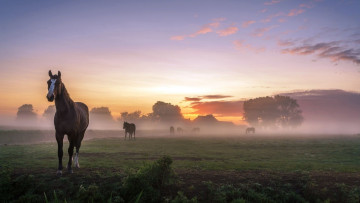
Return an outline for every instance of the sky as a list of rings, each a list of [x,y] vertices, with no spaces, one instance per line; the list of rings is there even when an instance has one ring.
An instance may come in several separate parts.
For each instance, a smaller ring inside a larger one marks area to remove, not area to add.
[[[145,114],[151,112],[152,105],[159,101],[168,102],[180,106],[185,117],[193,119],[197,116],[212,113],[220,120],[243,123],[241,102],[247,99],[297,91],[338,89],[351,92],[359,92],[360,82],[360,0],[321,0],[287,1],[283,0],[245,1],[181,1],[36,1],[0,0],[0,117],[15,116],[18,107],[24,104],[31,104],[40,116],[50,103],[46,100],[48,73],[50,68],[55,74],[59,69],[62,73],[62,79],[73,100],[85,102],[90,108],[104,106],[109,107],[114,117],[118,117],[124,111],[132,112],[138,110]]]

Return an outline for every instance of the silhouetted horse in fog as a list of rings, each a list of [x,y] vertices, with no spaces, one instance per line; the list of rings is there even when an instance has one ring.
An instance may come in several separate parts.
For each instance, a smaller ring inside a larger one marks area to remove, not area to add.
[[[175,130],[173,126],[171,126],[170,129],[170,133],[172,136],[175,132]]]
[[[129,134],[129,141],[132,137],[132,134],[134,134],[134,140],[135,138],[135,134],[136,128],[135,124],[131,123],[124,122],[123,127],[124,130],[125,128],[125,140],[128,132]]]
[[[63,167],[62,163],[63,151],[63,139],[65,134],[67,135],[69,142],[68,155],[69,153],[69,160],[67,165],[67,169],[69,173],[73,172],[71,167],[74,148],[76,146],[76,152],[74,160],[75,167],[80,168],[78,159],[79,151],[85,132],[89,124],[89,114],[88,107],[84,103],[78,102],[74,102],[70,97],[61,79],[61,73],[59,70],[57,75],[53,75],[50,69],[49,74],[50,78],[47,82],[48,86],[48,92],[46,97],[50,103],[55,100],[56,112],[54,118],[54,122],[56,133],[56,138],[58,146],[58,159],[59,163],[57,173],[57,175],[61,176]]]
[[[195,133],[199,133],[200,132],[200,128],[198,127],[196,127],[192,129],[192,132]]]
[[[183,129],[181,127],[177,127],[177,132],[178,134],[182,134],[183,133]]]
[[[251,133],[255,134],[255,128],[253,127],[248,127],[246,130],[246,134],[253,132]]]

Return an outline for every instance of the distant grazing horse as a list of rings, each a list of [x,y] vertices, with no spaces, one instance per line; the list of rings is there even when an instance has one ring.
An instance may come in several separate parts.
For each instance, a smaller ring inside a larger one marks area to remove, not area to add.
[[[248,127],[246,130],[246,134],[248,134],[252,132],[254,135],[255,133],[255,128],[253,127]]]
[[[192,129],[192,132],[195,133],[199,133],[200,132],[200,128],[198,127],[196,127]]]
[[[58,159],[59,163],[57,173],[58,176],[61,176],[63,167],[62,163],[63,151],[63,139],[65,134],[67,135],[69,142],[69,146],[68,150],[69,158],[67,169],[69,173],[73,172],[71,167],[74,148],[76,146],[76,152],[74,160],[75,167],[80,168],[79,164],[78,157],[80,147],[86,130],[89,124],[89,114],[88,107],[84,103],[78,102],[74,102],[70,97],[61,79],[61,73],[59,70],[57,75],[53,75],[50,69],[49,74],[50,78],[47,82],[48,86],[48,92],[46,97],[50,103],[55,100],[56,112],[54,118],[54,122],[56,133],[56,138],[58,146]]]
[[[181,127],[177,127],[177,133],[182,134],[183,133],[183,129]]]
[[[132,134],[134,134],[134,140],[135,138],[135,134],[136,128],[135,124],[131,123],[124,122],[123,127],[124,130],[125,128],[125,140],[126,138],[127,133],[129,133],[129,141],[132,137]]]
[[[172,136],[175,132],[175,130],[173,126],[171,126],[170,129],[170,133]]]

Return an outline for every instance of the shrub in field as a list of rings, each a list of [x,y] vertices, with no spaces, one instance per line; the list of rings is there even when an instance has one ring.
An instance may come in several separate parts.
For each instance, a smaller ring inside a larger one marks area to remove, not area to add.
[[[340,202],[356,203],[360,202],[360,188],[356,187],[350,187],[342,183],[343,184],[337,184],[336,186],[338,189],[338,196],[337,194],[338,199],[335,199],[335,201]]]
[[[122,193],[125,201],[128,202],[135,201],[140,195],[139,202],[157,202],[161,201],[161,197],[164,187],[175,183],[175,173],[171,167],[172,161],[171,157],[165,156],[152,164],[148,164],[141,168],[135,173],[130,175],[125,179],[124,184],[122,189]]]
[[[99,188],[96,184],[92,184],[87,187],[87,188],[82,185],[81,184],[79,188],[77,200],[81,201],[82,202],[104,202],[103,197],[100,192],[99,189]]]
[[[183,193],[184,192],[180,192],[180,190],[177,194],[177,195],[174,199],[169,202],[174,203],[196,203],[198,202],[196,197],[193,198],[189,200]]]

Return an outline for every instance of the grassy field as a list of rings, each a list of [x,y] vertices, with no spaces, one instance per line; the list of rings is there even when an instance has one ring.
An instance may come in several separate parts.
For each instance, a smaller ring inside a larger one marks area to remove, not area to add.
[[[55,192],[60,181],[73,181],[73,188],[93,184],[101,188],[104,183],[116,177],[118,185],[113,187],[123,187],[129,174],[137,174],[136,170],[142,170],[165,156],[169,156],[172,161],[171,167],[177,175],[178,182],[172,186],[161,189],[162,201],[169,201],[179,199],[189,201],[192,197],[201,202],[213,201],[205,193],[213,189],[212,193],[221,192],[222,187],[231,185],[232,190],[250,191],[250,189],[269,196],[269,200],[277,200],[263,190],[269,187],[280,187],[288,192],[293,192],[301,197],[304,201],[359,200],[360,170],[360,135],[302,136],[297,135],[285,136],[266,135],[210,136],[201,135],[195,136],[172,137],[168,136],[151,136],[152,134],[140,134],[135,141],[124,140],[117,132],[101,131],[92,131],[92,136],[103,133],[111,137],[105,138],[97,138],[83,141],[80,153],[80,169],[74,171],[73,175],[64,173],[62,178],[56,178],[55,174],[57,166],[57,146],[55,142],[20,145],[0,145],[0,165],[10,170],[9,174],[11,181],[24,175],[33,176],[49,183]],[[59,189],[61,199],[74,200],[80,197],[63,193]],[[67,141],[64,145],[64,166],[67,161]],[[103,200],[116,202],[109,193],[107,197],[102,197]],[[306,190],[314,190],[317,196],[306,195]],[[241,195],[237,200],[253,202]],[[30,137],[37,133],[32,132],[27,135],[15,135],[22,137],[26,136]],[[4,143],[4,133],[0,134],[0,143]],[[131,200],[122,197],[119,189],[119,197],[122,201]],[[54,202],[55,196],[45,188],[51,197]],[[46,135],[51,132],[41,132]],[[225,197],[226,202],[231,202]],[[184,192],[179,195],[178,191]]]

